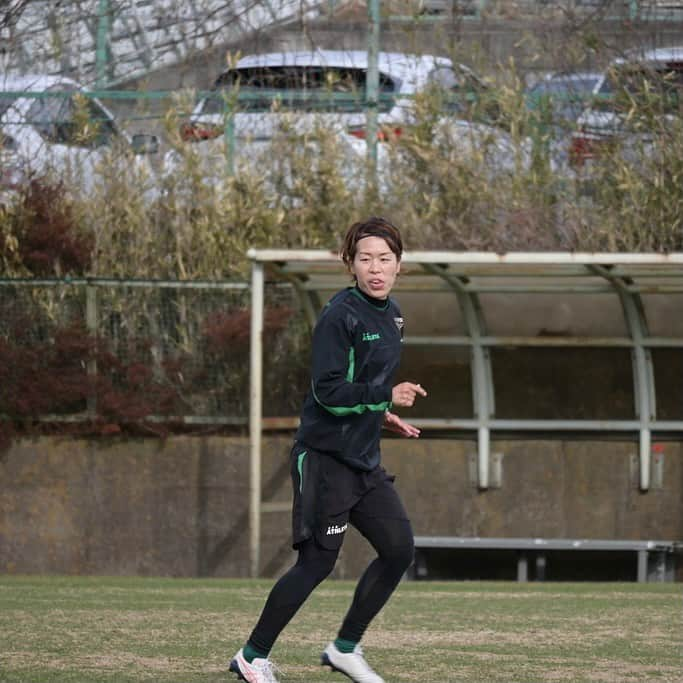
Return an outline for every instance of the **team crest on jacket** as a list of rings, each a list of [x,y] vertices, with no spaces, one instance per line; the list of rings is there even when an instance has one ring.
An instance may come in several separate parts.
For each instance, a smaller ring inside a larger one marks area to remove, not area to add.
[[[401,317],[394,317],[394,321],[400,333],[401,339],[402,340],[403,339],[404,319]]]

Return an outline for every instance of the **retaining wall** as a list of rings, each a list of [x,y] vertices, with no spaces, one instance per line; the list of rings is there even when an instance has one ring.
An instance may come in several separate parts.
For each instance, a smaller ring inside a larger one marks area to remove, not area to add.
[[[249,448],[247,438],[182,436],[160,441],[148,439],[81,440],[45,437],[22,440],[0,455],[0,573],[33,573],[245,577],[249,572],[248,499]],[[646,493],[637,489],[637,444],[628,442],[521,440],[493,442],[492,452],[502,453],[502,487],[481,491],[470,480],[470,466],[476,450],[473,441],[421,439],[417,441],[389,439],[383,443],[384,465],[398,476],[396,482],[412,518],[416,535],[571,537],[614,539],[683,539],[683,443],[655,444],[662,479]],[[265,513],[262,528],[262,575],[275,576],[282,572],[294,557],[290,547],[290,521],[288,513]],[[288,460],[291,436],[268,437],[264,442],[263,487],[265,501],[287,501],[291,499]],[[343,578],[356,578],[372,555],[364,540],[353,530],[347,539],[334,575]]]

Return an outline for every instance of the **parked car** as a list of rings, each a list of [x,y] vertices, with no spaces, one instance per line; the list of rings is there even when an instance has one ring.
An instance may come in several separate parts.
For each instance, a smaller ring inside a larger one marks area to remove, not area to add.
[[[609,148],[617,144],[625,158],[636,158],[640,154],[649,152],[657,127],[680,115],[681,95],[683,88],[683,47],[668,47],[633,53],[613,61],[594,87],[592,102],[577,119],[577,129],[572,137],[570,155],[573,166],[578,169],[583,168]]]
[[[90,96],[82,85],[66,77],[41,75],[9,76],[5,75],[0,78],[0,154],[2,158],[2,175],[0,179],[5,190],[17,189],[21,184],[35,177],[48,178],[61,183],[68,190],[90,190],[96,185],[101,163],[121,163],[121,171],[133,169],[140,170],[152,177],[151,166],[139,155],[157,151],[156,136],[142,134],[130,136],[120,129],[113,116],[97,99]]]
[[[299,114],[297,124],[301,131],[308,130],[312,119],[317,123],[322,120],[331,126],[362,138],[365,134],[365,109],[364,104],[368,66],[367,51],[316,50],[264,54],[244,57],[218,77],[214,85],[214,92],[200,101],[182,130],[182,137],[188,141],[197,142],[223,136],[226,105],[232,93],[238,92],[241,98],[234,117],[236,137],[251,140],[269,139],[277,129],[283,112],[295,111]],[[379,124],[390,132],[399,134],[414,95],[432,85],[463,95],[459,98],[453,97],[448,104],[450,111],[462,110],[473,97],[487,88],[465,65],[455,65],[446,57],[380,52],[378,56],[379,78]]]
[[[268,145],[286,120],[296,133],[304,134],[321,125],[337,137],[349,159],[365,155],[366,146],[353,141],[366,139],[365,93],[368,69],[368,57],[365,51],[314,50],[263,54],[244,57],[217,78],[212,93],[200,100],[180,130],[182,140],[196,147],[204,161],[206,172],[224,167],[226,144],[226,112],[229,106],[234,107],[232,126],[234,132],[236,157],[247,162],[268,154]],[[378,100],[378,136],[380,141],[403,134],[406,127],[414,123],[414,96],[430,88],[438,89],[445,96],[440,99],[443,116],[465,120],[469,119],[475,103],[481,103],[488,90],[486,84],[464,65],[454,63],[447,57],[380,52],[378,56],[379,83]],[[167,155],[165,167],[171,171],[179,162],[182,151],[175,149]],[[487,104],[479,109],[493,121],[496,115],[494,107]],[[481,121],[469,132],[469,137],[483,125]],[[357,178],[357,171],[349,171],[349,177]]]
[[[547,123],[561,130],[573,125],[580,115],[589,104],[596,85],[603,75],[599,72],[587,71],[589,72],[559,72],[550,74],[525,91],[528,108],[534,111],[539,111],[547,116]]]
[[[576,127],[576,121],[584,110],[590,103],[595,86],[602,76],[600,72],[584,71],[586,72],[559,72],[550,74],[525,91],[525,97],[531,120],[535,127],[536,139],[546,145],[552,165],[558,171],[563,172],[568,168],[572,133]]]

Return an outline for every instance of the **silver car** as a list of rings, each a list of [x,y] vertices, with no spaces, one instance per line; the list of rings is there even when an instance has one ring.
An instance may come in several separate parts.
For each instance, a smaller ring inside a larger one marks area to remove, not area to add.
[[[147,135],[129,136],[119,128],[113,116],[97,99],[90,96],[82,85],[66,77],[41,75],[9,76],[5,75],[0,78],[0,155],[2,159],[2,185],[5,190],[17,189],[21,184],[38,177],[58,182],[68,191],[92,191],[106,165],[116,164],[117,171],[137,170],[151,178],[153,174],[150,165],[135,152],[152,153],[156,148],[156,137]]]
[[[674,116],[680,116],[681,96],[683,89],[683,47],[668,47],[632,53],[613,61],[593,89],[593,101],[577,119],[577,129],[572,137],[570,159],[576,169],[585,171],[589,169],[593,160],[599,157],[617,143],[624,157],[636,159],[643,153],[649,154],[658,122],[665,125]]]

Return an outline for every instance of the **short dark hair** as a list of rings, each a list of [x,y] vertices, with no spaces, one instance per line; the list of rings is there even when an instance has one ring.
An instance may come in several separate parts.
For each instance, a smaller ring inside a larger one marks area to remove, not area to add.
[[[366,237],[374,236],[379,237],[385,240],[390,249],[395,255],[399,262],[403,252],[403,245],[401,235],[398,228],[385,218],[373,216],[363,221],[356,222],[350,226],[345,236],[340,254],[346,266],[350,268],[355,258],[358,241]]]

